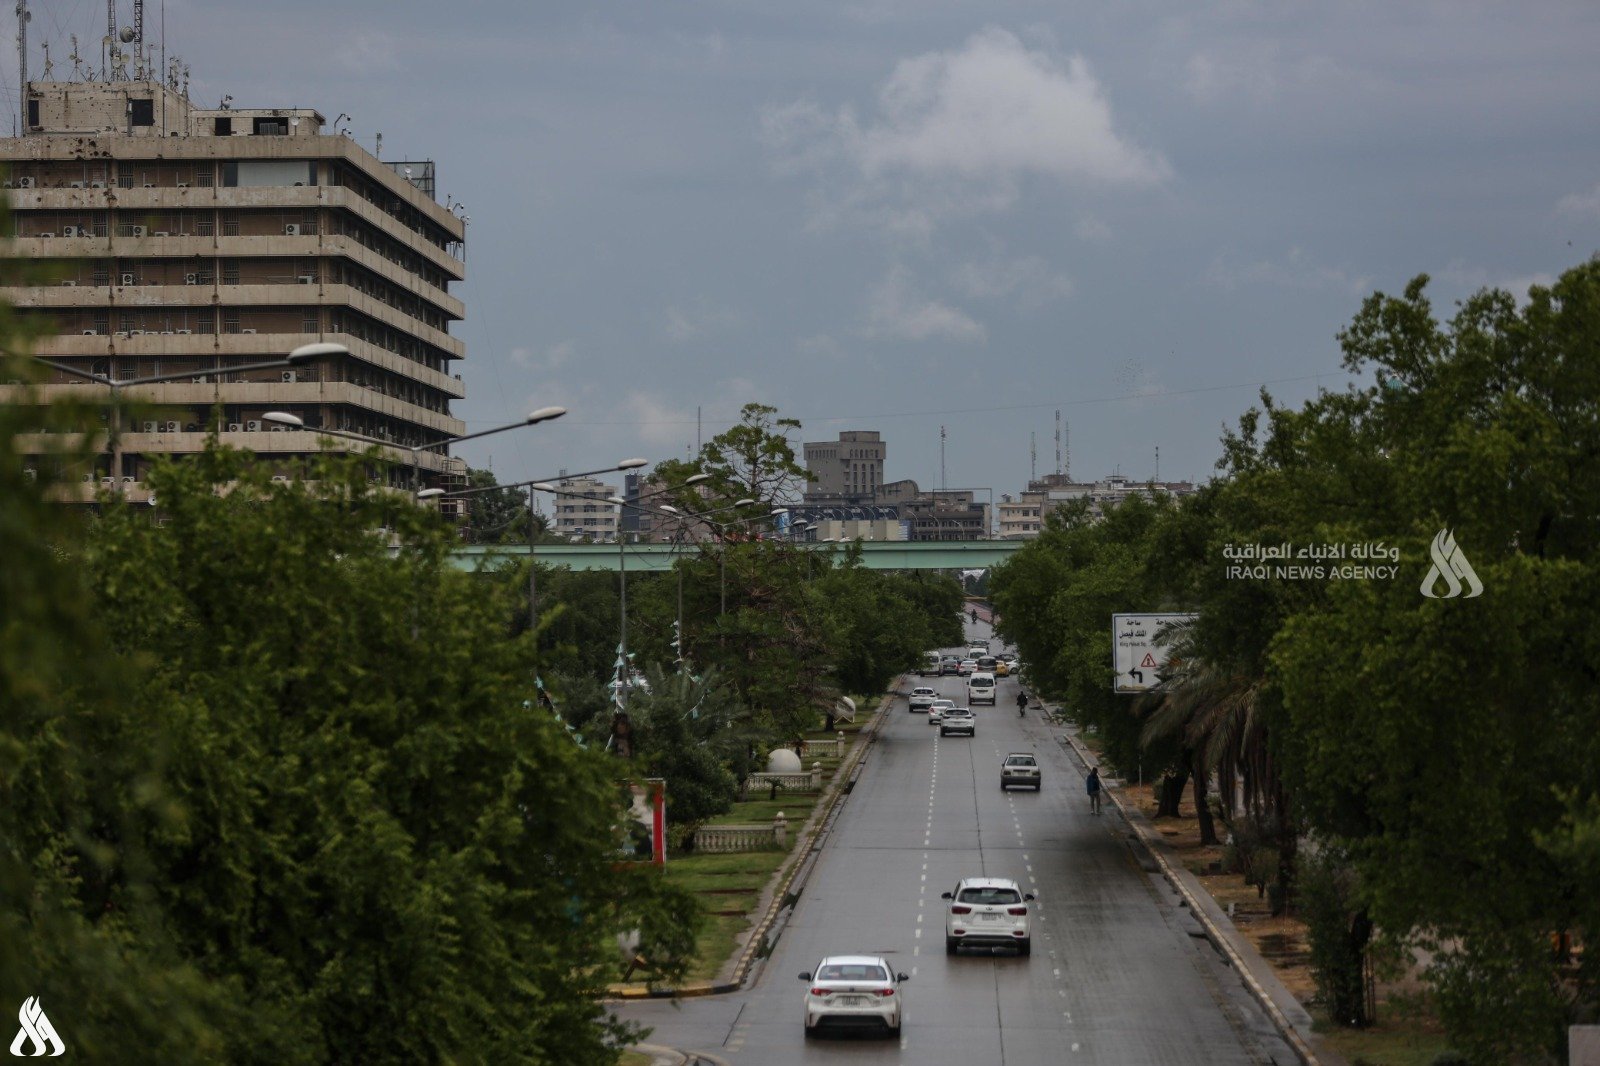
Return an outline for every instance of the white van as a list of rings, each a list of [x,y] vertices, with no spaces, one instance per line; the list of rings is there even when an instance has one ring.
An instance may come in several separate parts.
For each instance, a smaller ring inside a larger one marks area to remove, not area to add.
[[[920,676],[939,676],[942,671],[943,653],[938,651],[930,651],[925,653],[924,659],[919,671]]]
[[[967,683],[968,702],[969,706],[985,703],[993,706],[996,702],[996,683],[993,673],[985,672],[975,672],[969,676]]]

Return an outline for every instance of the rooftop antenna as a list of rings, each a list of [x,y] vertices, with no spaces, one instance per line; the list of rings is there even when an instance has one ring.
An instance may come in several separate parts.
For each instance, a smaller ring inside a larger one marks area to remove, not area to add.
[[[53,82],[53,63],[50,57],[49,50],[49,43],[46,41],[41,44],[44,57],[44,62],[42,80],[46,82]]]
[[[143,51],[145,43],[144,32],[144,0],[134,0],[134,24],[132,30],[132,42],[134,46],[134,51],[136,67],[135,72],[135,80],[146,80],[147,76],[146,63]]]
[[[1055,414],[1056,475],[1063,473],[1061,411],[1058,408]]]
[[[1063,468],[1063,474],[1070,483],[1070,423],[1064,423],[1062,432],[1064,463]]]
[[[69,57],[73,63],[73,80],[77,81],[88,80],[83,71],[83,61],[79,49],[79,40],[77,34],[72,34],[70,38],[72,45],[72,51]]]
[[[28,75],[26,37],[26,27],[31,18],[31,14],[27,9],[26,0],[18,0],[16,9],[18,28],[20,91],[19,102],[21,111],[20,118],[22,132],[27,133]]]
[[[1037,459],[1036,432],[1030,432],[1030,483],[1037,480],[1037,471],[1036,473]]]
[[[1155,473],[1152,480],[1155,482],[1159,482],[1159,463],[1160,459],[1159,448],[1158,444],[1155,448]]]
[[[941,491],[947,488],[946,463],[945,459],[947,434],[945,425],[941,425],[940,430],[940,487]]]

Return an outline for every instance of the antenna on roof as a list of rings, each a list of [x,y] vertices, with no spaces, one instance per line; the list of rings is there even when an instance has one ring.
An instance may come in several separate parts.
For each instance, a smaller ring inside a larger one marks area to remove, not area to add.
[[[26,38],[26,27],[31,18],[31,14],[27,9],[26,0],[19,0],[17,7],[20,87],[19,103],[21,111],[20,121],[22,132],[27,133],[28,73]]]

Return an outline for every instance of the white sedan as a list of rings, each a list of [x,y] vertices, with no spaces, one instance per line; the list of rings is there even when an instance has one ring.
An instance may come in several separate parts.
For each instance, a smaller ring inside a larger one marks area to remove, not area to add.
[[[935,699],[928,710],[930,724],[936,725],[940,723],[944,712],[955,707],[954,701],[947,699]]]
[[[843,955],[823,958],[814,971],[799,974],[799,978],[808,983],[805,1005],[805,1036],[810,1037],[823,1029],[876,1029],[893,1038],[901,1032],[903,1015],[901,985],[909,979],[908,974],[895,972],[884,958],[876,956]]]

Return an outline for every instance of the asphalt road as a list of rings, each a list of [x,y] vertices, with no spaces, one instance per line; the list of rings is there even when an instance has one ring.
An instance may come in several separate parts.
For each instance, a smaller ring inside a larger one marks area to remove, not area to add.
[[[743,992],[718,997],[618,1004],[619,1016],[655,1027],[650,1043],[710,1053],[723,1061],[773,1066],[806,1063],[884,1063],[1025,1066],[1049,1063],[1143,1066],[1293,1062],[1166,884],[1142,868],[1126,841],[1128,828],[1109,805],[1104,816],[1090,814],[1082,769],[1035,710],[1020,720],[1015,709],[1016,680],[1003,679],[995,708],[980,707],[976,738],[945,737],[897,700],[772,955]],[[903,1033],[898,1041],[860,1034],[803,1039],[801,971],[812,970],[823,955],[840,953],[882,954],[912,978],[905,990]],[[1010,948],[966,949],[948,958],[943,948],[944,893],[969,874],[1014,878],[1036,894],[1033,956],[1022,959]],[[1045,767],[1042,791],[1000,790],[1001,758],[1010,751],[1033,751]],[[964,705],[964,678],[913,678]],[[968,632],[988,636],[981,622]]]

